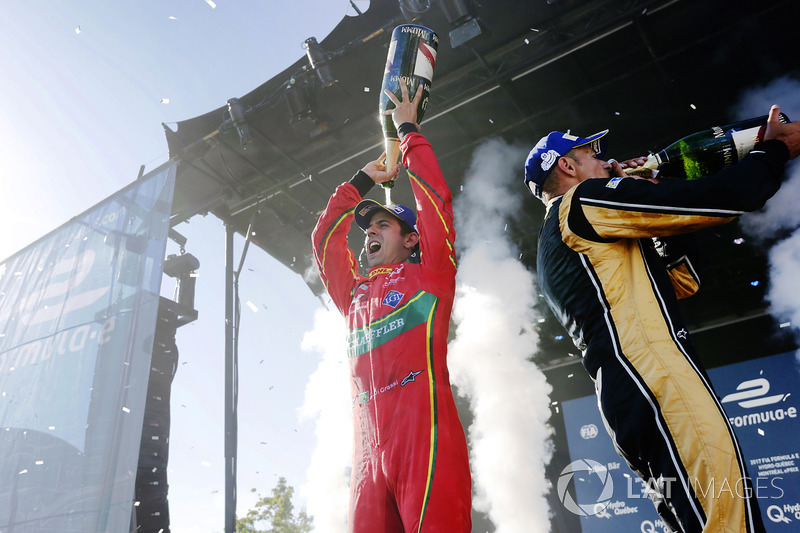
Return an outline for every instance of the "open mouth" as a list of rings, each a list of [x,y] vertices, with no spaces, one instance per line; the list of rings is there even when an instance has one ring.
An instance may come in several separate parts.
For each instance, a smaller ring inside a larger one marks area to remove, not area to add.
[[[367,246],[368,252],[371,255],[375,253],[381,249],[381,245],[379,242],[375,241],[370,241]]]

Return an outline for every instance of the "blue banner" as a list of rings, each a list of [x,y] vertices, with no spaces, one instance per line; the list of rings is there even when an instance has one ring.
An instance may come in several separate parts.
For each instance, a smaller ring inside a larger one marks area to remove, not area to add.
[[[767,532],[772,533],[797,532],[800,522],[800,374],[795,353],[786,353],[713,369],[708,372],[713,385],[722,402],[742,448]],[[562,406],[571,463],[562,471],[557,484],[557,492],[565,508],[580,517],[582,530],[594,533],[616,533],[620,531],[633,531],[645,533],[665,533],[669,531],[656,513],[647,493],[645,484],[618,455],[603,425],[595,395],[564,402]]]
[[[125,531],[129,528],[145,401],[175,177],[175,164],[168,164],[119,192],[0,264],[0,530],[41,531]]]
[[[735,371],[729,372],[724,369],[712,369],[709,375],[720,398],[741,445],[766,528],[769,533],[786,533],[800,531],[800,375],[798,361],[794,353],[786,353],[763,359],[758,359],[734,365]]]

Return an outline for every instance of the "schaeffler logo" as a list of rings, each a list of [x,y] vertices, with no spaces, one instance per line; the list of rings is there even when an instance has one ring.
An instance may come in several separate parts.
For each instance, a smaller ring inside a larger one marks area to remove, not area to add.
[[[567,510],[579,516],[588,516],[597,515],[604,512],[610,501],[613,494],[613,480],[606,466],[590,459],[581,459],[568,464],[561,473],[557,485],[557,492],[560,499]],[[569,491],[569,486],[575,477],[581,481],[585,481],[583,475],[588,476],[597,475],[603,487],[596,499],[590,503],[579,504],[573,498]]]

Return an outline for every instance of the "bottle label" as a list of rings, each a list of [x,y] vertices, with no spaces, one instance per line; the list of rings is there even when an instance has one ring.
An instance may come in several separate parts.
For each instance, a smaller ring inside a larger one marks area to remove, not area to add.
[[[760,126],[755,127],[739,131],[733,131],[731,134],[731,138],[737,153],[737,158],[734,162],[739,161],[747,155],[755,146],[758,140],[758,134]],[[726,162],[726,167],[733,163]]]
[[[390,73],[393,67],[393,63],[392,63],[395,58],[397,43],[399,41],[392,39],[390,43],[387,55],[387,60],[385,66],[384,75]]]
[[[413,75],[424,79],[430,82],[432,80],[437,50],[423,42],[420,41],[415,63]]]

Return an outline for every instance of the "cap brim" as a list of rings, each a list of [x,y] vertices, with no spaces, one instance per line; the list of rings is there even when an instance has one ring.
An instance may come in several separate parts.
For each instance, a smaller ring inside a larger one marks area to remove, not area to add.
[[[600,132],[594,134],[582,140],[585,141],[580,144],[575,146],[574,148],[580,147],[592,144],[597,142],[597,145],[592,147],[598,155],[602,155],[606,151],[607,143],[607,139],[604,137],[609,133],[609,128]]]
[[[390,215],[397,220],[406,224],[408,223],[395,213],[388,209],[378,201],[370,199],[363,199],[356,207],[354,212],[356,224],[363,230],[366,231],[369,225],[371,219],[377,211],[381,211]]]

